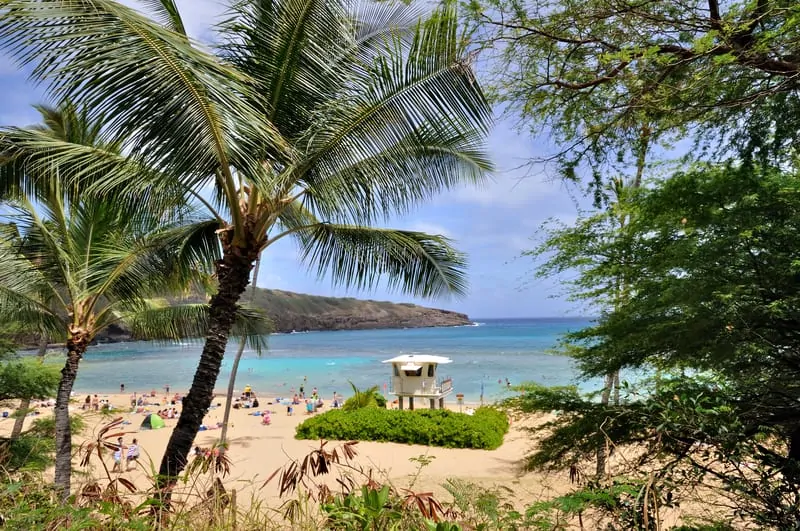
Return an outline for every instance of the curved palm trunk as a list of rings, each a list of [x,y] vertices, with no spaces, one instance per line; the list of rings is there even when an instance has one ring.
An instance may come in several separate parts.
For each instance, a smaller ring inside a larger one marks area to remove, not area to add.
[[[22,399],[18,408],[16,414],[15,422],[10,436],[11,439],[16,439],[21,435],[24,424],[25,419],[30,408],[31,399],[29,398]]]
[[[243,337],[240,344],[233,362],[227,390],[225,407],[223,421],[220,438],[221,449],[224,451],[227,438],[227,434],[235,384],[238,369],[241,358],[246,345]],[[253,280],[251,288],[251,304],[255,299],[257,280],[261,262],[260,254],[255,265],[253,276]]]
[[[23,398],[21,401],[17,411],[17,415],[11,434],[10,439],[16,439],[21,435],[27,413],[30,408],[31,398]],[[37,356],[42,363],[46,353],[48,342],[46,337],[43,337],[40,341]]]
[[[77,374],[79,363],[88,345],[90,340],[85,334],[74,334],[67,342],[67,358],[64,367],[61,371],[61,378],[56,398],[55,416],[56,449],[55,472],[55,485],[62,499],[68,498],[70,494],[71,471],[72,461],[72,450],[71,431],[69,413],[69,405],[70,397]]]
[[[216,265],[218,280],[218,293],[211,298],[209,313],[209,326],[206,336],[206,340],[189,393],[184,399],[182,411],[177,424],[173,431],[161,462],[157,484],[160,489],[164,489],[174,484],[187,462],[188,456],[205,414],[211,403],[213,391],[220,369],[228,339],[237,311],[237,304],[249,281],[250,272],[258,254],[258,246],[254,244],[247,250],[223,244],[223,257]]]

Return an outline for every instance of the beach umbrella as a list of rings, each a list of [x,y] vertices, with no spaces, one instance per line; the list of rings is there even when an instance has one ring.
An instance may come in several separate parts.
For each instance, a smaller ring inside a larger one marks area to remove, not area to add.
[[[148,414],[144,419],[141,425],[140,424],[140,429],[144,429],[148,430],[153,429],[157,429],[165,427],[164,420],[159,416],[155,414]]]

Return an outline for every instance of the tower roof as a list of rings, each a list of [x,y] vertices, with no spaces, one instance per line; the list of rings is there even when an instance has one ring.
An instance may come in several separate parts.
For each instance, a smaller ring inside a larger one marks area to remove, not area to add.
[[[429,363],[445,364],[452,363],[452,359],[443,356],[407,354],[394,357],[394,358],[382,361],[382,363],[406,363],[410,364]]]

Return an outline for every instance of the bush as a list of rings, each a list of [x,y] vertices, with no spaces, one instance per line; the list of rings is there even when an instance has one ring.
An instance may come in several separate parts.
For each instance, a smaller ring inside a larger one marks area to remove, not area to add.
[[[306,420],[296,428],[296,437],[302,439],[358,440],[391,442],[460,448],[495,449],[501,445],[509,424],[505,412],[489,407],[480,407],[472,416],[447,410],[391,410],[375,408],[364,408],[351,411],[333,410]]]
[[[55,418],[51,416],[36,419],[28,431],[24,432],[16,439],[6,439],[0,440],[0,467],[10,471],[24,470],[29,471],[43,471],[54,463],[55,445]],[[85,425],[84,419],[78,415],[71,415],[70,422],[72,433],[77,434],[83,430]]]

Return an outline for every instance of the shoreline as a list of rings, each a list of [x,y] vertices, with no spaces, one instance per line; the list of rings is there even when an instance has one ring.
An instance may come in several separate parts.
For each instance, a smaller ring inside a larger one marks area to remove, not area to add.
[[[450,324],[407,326],[375,327],[337,328],[329,328],[298,330],[279,330],[264,335],[273,336],[327,332],[381,331],[390,330],[407,330],[428,329],[447,328],[474,327],[481,326],[482,322],[470,320],[468,323],[460,324]],[[161,340],[154,340],[126,337],[126,338],[115,340],[96,340],[89,345],[89,348],[99,346],[103,346],[139,342],[158,342]],[[34,344],[24,344],[17,352],[27,354],[37,352],[38,346]],[[184,341],[195,341],[202,342],[202,338],[183,338],[183,339],[167,342],[170,344],[180,344]],[[52,350],[65,348],[66,343],[48,343],[47,349]]]
[[[72,403],[77,404],[82,403],[86,395],[92,396],[96,395],[101,399],[113,399],[118,409],[113,413],[122,412],[130,412],[124,406],[129,405],[133,391],[122,393],[118,390],[105,392],[97,390],[91,391],[73,389],[71,396]],[[445,402],[445,409],[457,411],[460,406],[464,408],[470,407],[475,408],[483,406],[496,406],[501,400],[484,400],[482,404],[479,400],[466,399],[459,405],[454,394],[448,396]],[[146,393],[136,391],[137,397],[145,396],[159,400],[166,398],[170,400],[176,394],[183,397],[188,393],[188,389],[177,389],[170,387],[169,396],[166,396],[164,388],[157,390],[154,396],[150,391]],[[254,394],[264,401],[263,405],[282,406],[275,403],[277,398],[285,399],[293,396],[284,396],[272,392],[254,389]],[[221,390],[215,389],[212,401],[212,406],[221,407],[226,400],[227,389]],[[332,397],[321,396],[326,405],[325,411],[331,409],[327,406],[332,403]],[[421,400],[414,409],[428,409],[425,401]],[[336,393],[342,401],[350,398],[353,394]],[[242,396],[242,389],[234,389],[233,399]],[[395,395],[384,396],[388,404],[395,400]],[[306,393],[307,399],[310,393]],[[120,403],[124,407],[119,408]]]

